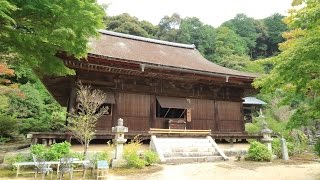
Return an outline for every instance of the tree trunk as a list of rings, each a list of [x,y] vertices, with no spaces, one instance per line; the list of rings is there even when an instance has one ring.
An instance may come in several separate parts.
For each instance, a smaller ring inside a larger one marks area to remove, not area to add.
[[[86,143],[84,145],[84,159],[86,159],[88,147],[88,145],[90,144]]]

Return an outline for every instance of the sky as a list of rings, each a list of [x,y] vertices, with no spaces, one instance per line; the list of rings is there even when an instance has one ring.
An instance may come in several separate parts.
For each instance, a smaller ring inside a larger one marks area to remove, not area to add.
[[[286,14],[291,6],[292,0],[98,0],[98,3],[110,4],[107,10],[107,14],[110,16],[118,15],[124,13],[128,13],[133,16],[136,16],[140,20],[146,20],[156,25],[160,22],[161,18],[167,15],[171,15],[176,12],[182,16],[182,18],[187,17],[198,17],[203,23],[218,27],[222,23],[233,18],[236,14],[243,13],[250,17],[257,19],[261,19],[269,16],[275,13]]]

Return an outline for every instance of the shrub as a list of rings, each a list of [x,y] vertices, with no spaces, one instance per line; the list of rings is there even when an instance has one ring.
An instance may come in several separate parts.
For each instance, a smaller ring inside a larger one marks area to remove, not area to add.
[[[144,154],[144,158],[146,162],[147,167],[148,166],[153,164],[159,162],[159,159],[158,154],[153,151],[149,150],[147,151],[145,151]]]
[[[12,117],[12,116],[0,114],[0,136],[7,137],[12,137],[14,133],[18,131],[17,121],[16,118]]]
[[[304,133],[303,131],[297,129],[293,129],[290,134],[290,139],[293,143],[294,147],[294,153],[297,154],[301,154],[307,147],[308,139]]]
[[[281,144],[281,140],[278,138],[277,138],[273,140],[272,145],[272,150],[275,155],[279,158],[283,157],[282,156]],[[287,141],[286,144],[287,142],[287,147],[289,156],[292,156],[294,151],[294,145],[290,142]]]
[[[141,140],[136,137],[129,143],[130,144],[125,145],[124,150],[124,157],[127,161],[127,166],[130,167],[137,168],[141,168],[145,167],[146,163],[144,159],[140,158],[138,154],[138,151],[141,146]]]
[[[18,162],[25,162],[32,161],[32,156],[31,158],[30,154],[25,154],[19,153],[17,154],[5,157],[4,161],[5,163],[10,165],[13,169],[14,168],[16,167],[12,165],[15,163]]]
[[[258,161],[271,161],[272,154],[271,153],[267,148],[266,146],[256,141],[249,143],[251,144],[246,157],[247,160]]]
[[[46,160],[59,160],[61,158],[66,156],[70,154],[71,145],[70,143],[65,141],[65,142],[53,144],[46,154],[46,156],[45,154]]]
[[[84,160],[84,157],[83,152],[70,152],[69,155],[70,157],[79,159],[80,160]]]
[[[10,141],[10,138],[6,137],[4,137],[0,136],[0,145],[4,145],[6,142]]]
[[[314,146],[314,149],[317,155],[320,157],[320,140],[319,138]]]
[[[246,123],[245,126],[245,131],[246,131],[250,134],[252,134],[259,133],[261,129],[261,125],[260,127],[257,123]]]
[[[139,169],[144,168],[146,164],[145,160],[140,158],[137,153],[129,152],[131,153],[126,153],[124,154],[125,156],[126,161],[127,159],[127,163],[128,167],[139,168]]]
[[[61,142],[63,143],[58,143],[51,145],[51,147],[49,149],[44,146],[45,145],[40,144],[32,145],[31,148],[31,153],[37,156],[37,157],[44,158],[47,160],[51,161],[55,161],[70,154],[71,144],[67,142]]]
[[[45,146],[46,145],[38,144],[34,144],[36,145],[32,145],[30,149],[31,153],[32,154],[33,154],[38,157],[43,158],[46,156],[48,150],[47,149]]]

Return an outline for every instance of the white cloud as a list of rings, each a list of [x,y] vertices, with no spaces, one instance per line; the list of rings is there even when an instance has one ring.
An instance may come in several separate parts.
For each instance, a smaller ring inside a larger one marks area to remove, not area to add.
[[[291,5],[292,0],[218,0],[169,0],[98,0],[99,3],[110,3],[106,13],[111,16],[123,13],[128,13],[139,18],[141,20],[146,20],[154,24],[158,24],[161,18],[166,15],[170,15],[176,12],[183,17],[189,16],[190,17],[198,17],[203,22],[217,27],[223,22],[233,18],[237,13],[243,13],[250,17],[254,17],[256,19],[264,18],[275,13],[286,14]]]

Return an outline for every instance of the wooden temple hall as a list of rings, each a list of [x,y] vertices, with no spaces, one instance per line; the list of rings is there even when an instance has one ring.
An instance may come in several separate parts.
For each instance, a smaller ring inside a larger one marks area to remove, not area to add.
[[[124,118],[124,124],[130,131],[125,135],[129,138],[138,134],[147,137],[151,137],[148,133],[151,128],[164,129],[211,130],[212,135],[227,134],[244,134],[243,98],[245,92],[252,90],[251,84],[256,76],[251,74],[225,68],[210,62],[201,55],[194,45],[181,44],[146,38],[108,31],[101,30],[98,38],[90,40],[89,44],[90,52],[85,59],[80,61],[71,56],[60,54],[59,56],[64,62],[67,67],[75,70],[76,75],[60,77],[45,77],[43,81],[48,90],[61,105],[67,107],[69,111],[76,106],[76,82],[80,81],[84,84],[88,84],[107,93],[108,97],[105,101],[105,106],[109,106],[109,114],[105,115],[99,119],[96,125],[96,139],[109,139],[113,137],[111,132],[112,126],[116,125],[118,118]]]

